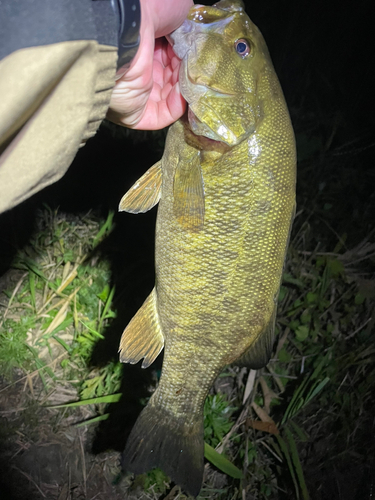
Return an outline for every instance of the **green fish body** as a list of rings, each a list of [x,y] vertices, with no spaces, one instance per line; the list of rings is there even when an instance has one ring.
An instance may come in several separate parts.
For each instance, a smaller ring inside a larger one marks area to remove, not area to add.
[[[294,136],[286,104],[262,35],[245,13],[241,2],[223,0],[211,7],[193,6],[187,20],[171,37],[175,52],[182,60],[180,75],[181,91],[188,103],[188,113],[169,128],[163,157],[121,199],[120,209],[135,213],[144,212],[159,202],[156,230],[156,286],[124,332],[120,347],[120,361],[135,363],[143,358],[143,367],[149,366],[164,347],[165,352],[160,383],[132,430],[124,454],[124,468],[135,473],[145,472],[155,466],[161,467],[173,480],[192,495],[197,495],[201,487],[204,467],[203,414],[204,401],[215,379],[227,364],[237,362],[256,369],[264,366],[271,356],[277,300],[290,230],[295,210],[296,157]]]

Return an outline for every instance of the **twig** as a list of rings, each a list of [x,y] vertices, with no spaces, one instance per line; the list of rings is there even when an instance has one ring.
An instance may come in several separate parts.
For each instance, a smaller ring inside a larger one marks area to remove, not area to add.
[[[281,458],[262,440],[259,440],[259,443],[266,447],[266,448],[276,459],[282,463],[283,462]]]
[[[176,484],[164,499],[165,500],[171,500],[173,499],[176,492],[178,492],[179,488],[178,484],[177,486]]]
[[[280,391],[283,392],[284,392],[285,389],[283,384],[281,380],[280,379],[281,375],[276,374],[268,364],[267,367],[267,368],[272,376],[274,377],[275,381],[275,382],[279,388]]]
[[[221,442],[215,449],[218,453],[222,453],[223,450],[227,442],[231,436],[245,420],[248,409],[248,406],[246,405],[239,416],[235,423],[232,427],[230,431],[226,434]]]
[[[79,437],[81,450],[82,458],[82,468],[83,480],[84,486],[85,498],[87,497],[87,493],[86,474],[86,470],[85,455],[83,445],[82,436],[80,433]]]
[[[336,306],[339,302],[343,300],[346,295],[354,290],[356,286],[356,284],[353,284],[350,288],[343,293],[342,294],[342,295],[338,297],[336,301],[329,305],[331,306],[327,307],[319,317],[319,319],[322,319],[325,314],[331,310],[333,306]]]
[[[277,359],[278,354],[282,348],[287,338],[291,328],[287,327],[284,332],[282,336],[279,339],[276,350],[275,356]]]
[[[257,371],[257,370],[250,369],[248,377],[245,388],[242,404],[245,404],[246,401],[250,395],[253,389],[255,379]]]
[[[30,376],[33,377],[37,374],[42,370],[51,365],[61,358],[68,355],[67,351],[62,353],[52,361],[46,365],[45,365],[30,373],[13,382],[2,389],[1,388],[0,393],[8,389],[14,385],[25,380],[26,379]]]
[[[254,410],[255,412],[262,422],[273,423],[274,425],[274,423],[273,419],[269,416],[267,412],[254,401],[251,404],[251,406]]]
[[[16,286],[9,300],[7,307],[5,311],[2,319],[0,323],[0,328],[1,328],[5,320],[10,308],[11,304],[21,285],[24,279],[28,274],[27,272],[25,273],[24,273],[16,285]]]
[[[263,394],[264,406],[264,408],[267,414],[271,413],[270,412],[270,405],[273,398],[278,398],[278,396],[274,391],[269,388],[263,376],[262,375],[259,379],[259,380]]]
[[[274,373],[263,373],[263,376],[266,377],[270,377],[272,376],[276,378],[296,379],[299,377],[295,376],[294,376],[282,374],[282,375]],[[307,358],[307,356],[304,357]],[[300,359],[302,359],[301,357]]]
[[[30,475],[26,473],[17,467],[15,466],[12,467],[19,472],[27,478],[38,490],[43,497],[46,498],[46,496],[43,492]]]

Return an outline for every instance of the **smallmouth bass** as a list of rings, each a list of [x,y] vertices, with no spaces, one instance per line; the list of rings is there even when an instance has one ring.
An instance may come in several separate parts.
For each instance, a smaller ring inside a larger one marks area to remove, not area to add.
[[[226,365],[237,362],[256,369],[266,365],[272,353],[277,300],[288,241],[295,208],[296,157],[294,136],[286,104],[263,37],[245,13],[240,0],[223,0],[211,7],[195,5],[183,25],[170,36],[174,51],[182,61],[179,78],[181,91],[189,106],[186,115],[169,128],[163,158],[143,175],[121,200],[119,209],[134,213],[145,212],[158,203],[155,256],[156,286],[124,331],[120,345],[121,362],[137,363],[143,358],[142,367],[148,367],[165,347],[161,382],[139,417],[129,437],[124,454],[123,468],[138,474],[158,466],[188,493],[197,496],[201,487],[204,467],[203,414],[204,401],[215,379]]]

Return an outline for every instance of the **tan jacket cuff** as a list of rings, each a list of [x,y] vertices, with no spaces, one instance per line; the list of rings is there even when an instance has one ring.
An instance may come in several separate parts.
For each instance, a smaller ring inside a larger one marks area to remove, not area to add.
[[[11,208],[62,177],[71,163],[78,149],[88,138],[93,136],[107,111],[115,78],[117,55],[116,47],[99,45],[96,41],[70,41],[51,45],[28,48],[17,51],[0,61],[0,212]]]

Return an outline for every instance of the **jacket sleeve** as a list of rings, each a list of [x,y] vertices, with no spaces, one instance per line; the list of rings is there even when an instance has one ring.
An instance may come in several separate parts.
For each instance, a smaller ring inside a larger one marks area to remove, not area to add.
[[[5,0],[0,25],[1,38],[5,40],[0,46],[7,52],[0,55],[0,212],[8,210],[62,177],[71,163],[78,149],[94,134],[106,114],[115,80],[118,57],[118,31],[113,12],[108,10],[109,2],[91,2],[107,9],[105,14],[93,11],[89,0],[60,0],[56,3],[45,0]],[[59,12],[44,11],[43,6],[59,5]],[[33,11],[23,12],[33,6]]]
[[[117,51],[115,47],[99,45],[96,41],[71,41],[50,45],[21,49],[11,54],[0,62],[0,212],[12,208],[40,190],[61,178],[69,167],[78,149],[89,137],[93,136],[107,111],[116,72]]]

